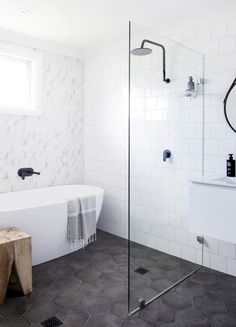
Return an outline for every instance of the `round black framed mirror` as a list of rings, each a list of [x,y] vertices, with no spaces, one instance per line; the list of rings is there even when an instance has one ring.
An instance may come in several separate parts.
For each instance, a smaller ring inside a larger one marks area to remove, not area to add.
[[[224,112],[225,118],[228,124],[232,130],[236,133],[236,78],[235,78],[226,95],[224,101]]]

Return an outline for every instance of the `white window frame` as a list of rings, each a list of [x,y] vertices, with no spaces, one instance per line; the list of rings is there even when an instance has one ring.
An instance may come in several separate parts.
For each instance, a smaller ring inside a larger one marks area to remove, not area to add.
[[[26,47],[22,47],[17,45],[8,44],[0,42],[0,56],[6,56],[10,58],[8,59],[15,60],[25,60],[30,62],[29,76],[30,80],[30,103],[28,108],[21,108],[4,106],[0,105],[0,114],[14,114],[19,115],[40,116],[42,113],[42,77],[43,59],[42,55],[39,51],[31,49]]]

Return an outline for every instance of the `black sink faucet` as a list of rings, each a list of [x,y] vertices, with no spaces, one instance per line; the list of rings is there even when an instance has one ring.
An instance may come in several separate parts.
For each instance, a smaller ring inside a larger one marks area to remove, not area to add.
[[[24,181],[25,177],[32,176],[34,174],[40,175],[40,172],[35,172],[33,168],[20,168],[18,171],[18,176],[20,176]]]

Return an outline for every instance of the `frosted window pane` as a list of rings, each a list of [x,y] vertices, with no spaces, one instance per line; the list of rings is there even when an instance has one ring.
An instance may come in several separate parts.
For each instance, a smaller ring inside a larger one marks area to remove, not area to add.
[[[0,56],[0,106],[6,109],[6,110],[10,108],[15,110],[19,109],[30,110],[30,61],[20,59],[16,58],[10,58],[6,56]]]

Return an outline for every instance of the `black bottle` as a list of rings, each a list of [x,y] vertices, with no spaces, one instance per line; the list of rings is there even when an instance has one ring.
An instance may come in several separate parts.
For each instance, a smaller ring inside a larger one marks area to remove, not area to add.
[[[233,154],[229,154],[229,159],[227,161],[227,176],[230,177],[235,177],[235,160],[233,158]]]

